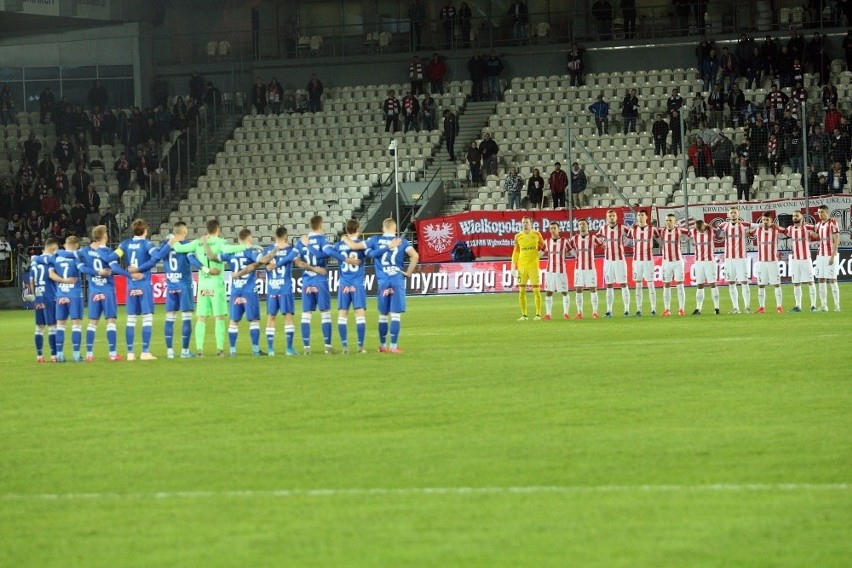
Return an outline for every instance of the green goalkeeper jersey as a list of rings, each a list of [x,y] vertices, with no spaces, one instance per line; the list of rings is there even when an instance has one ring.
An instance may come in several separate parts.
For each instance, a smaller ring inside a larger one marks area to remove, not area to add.
[[[218,275],[213,275],[203,270],[198,272],[198,283],[199,289],[224,288],[225,282],[225,266],[222,262],[210,260],[207,255],[204,244],[199,238],[185,244],[175,243],[174,252],[194,254],[203,267],[220,270]],[[220,237],[209,236],[207,242],[208,246],[215,255],[238,252],[246,249],[246,245],[235,245]]]

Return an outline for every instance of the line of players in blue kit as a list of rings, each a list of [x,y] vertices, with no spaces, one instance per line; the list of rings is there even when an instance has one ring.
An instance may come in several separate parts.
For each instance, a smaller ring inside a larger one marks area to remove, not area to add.
[[[44,337],[47,333],[50,361],[64,362],[66,332],[71,321],[72,360],[93,361],[96,335],[101,318],[105,319],[109,361],[123,360],[117,349],[117,306],[114,275],[122,275],[127,281],[125,337],[128,361],[135,360],[136,326],[141,324],[142,347],[139,360],[157,359],[149,352],[153,330],[154,298],[151,270],[162,260],[166,285],[166,312],[164,330],[168,358],[174,358],[175,323],[181,315],[181,359],[202,356],[208,316],[214,316],[217,356],[225,356],[226,317],[230,319],[227,329],[231,357],[236,355],[239,322],[245,317],[249,324],[252,353],[260,356],[260,306],[256,270],[266,269],[267,309],[266,335],[268,355],[274,355],[277,315],[283,315],[287,355],[298,355],[294,347],[295,282],[292,277],[292,266],[303,268],[301,331],[304,354],[311,354],[311,319],[314,311],[320,311],[324,353],[335,354],[332,344],[331,298],[327,272],[329,258],[339,262],[338,329],[343,353],[349,353],[348,316],[351,309],[355,314],[358,353],[365,353],[367,295],[364,270],[367,257],[374,262],[377,282],[379,352],[401,353],[398,344],[402,313],[406,312],[405,279],[415,271],[419,256],[407,240],[396,236],[396,222],[390,218],[383,223],[383,234],[361,239],[357,220],[347,221],[345,235],[333,245],[324,237],[322,217],[311,217],[309,233],[290,245],[285,227],[278,227],[273,245],[257,248],[248,229],[241,231],[236,246],[222,239],[218,221],[208,221],[206,236],[189,241],[185,223],[177,223],[169,240],[158,246],[147,239],[147,224],[142,219],[132,222],[133,237],[122,242],[114,251],[107,244],[106,226],[94,227],[90,245],[82,248],[77,237],[69,237],[61,251],[53,239],[46,240],[43,254],[33,257],[27,285],[28,299],[35,302],[35,341],[38,362],[45,362]],[[88,319],[83,356],[83,276],[88,282]],[[227,268],[232,272],[230,298],[226,298],[225,275]],[[195,355],[190,351],[193,313],[195,317]],[[197,296],[193,292],[193,267],[198,273]]]

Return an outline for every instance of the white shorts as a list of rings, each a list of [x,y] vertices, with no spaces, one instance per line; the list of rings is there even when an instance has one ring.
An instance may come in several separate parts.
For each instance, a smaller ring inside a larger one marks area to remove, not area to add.
[[[714,285],[717,281],[717,264],[713,259],[708,261],[696,261],[693,266],[695,276],[694,280],[696,285],[703,285],[707,284]]]
[[[567,273],[559,273],[545,272],[545,286],[544,288],[546,292],[569,292]]]
[[[828,264],[831,257],[819,255],[817,256],[814,271],[814,276],[819,279],[833,280],[837,278],[837,267],[838,269],[839,256],[836,256],[833,264]]]
[[[633,279],[635,283],[647,282],[653,284],[654,280],[654,261],[633,261]]]
[[[725,280],[729,283],[739,282],[746,283],[749,277],[748,270],[747,259],[726,259],[724,267],[725,269]]]
[[[810,260],[803,260],[791,259],[789,262],[789,270],[792,282],[793,284],[802,283],[813,283],[814,279],[813,262]]]
[[[675,261],[664,261],[662,266],[663,282],[665,283],[669,283],[673,280],[681,284],[684,280],[684,264],[683,260],[677,260]]]
[[[759,286],[775,286],[780,285],[780,273],[778,261],[772,261],[770,262],[759,262],[757,266],[757,280]]]
[[[576,269],[574,275],[574,285],[576,289],[582,288],[591,289],[597,289],[596,269]]]
[[[627,281],[626,260],[608,260],[604,259],[603,269],[604,281],[607,285],[614,284],[626,284]]]

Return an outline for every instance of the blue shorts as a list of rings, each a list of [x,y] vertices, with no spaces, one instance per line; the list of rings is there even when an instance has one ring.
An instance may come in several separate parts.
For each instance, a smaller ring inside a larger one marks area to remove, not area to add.
[[[267,296],[267,314],[273,316],[279,314],[285,315],[287,314],[291,315],[295,313],[295,302],[293,294],[273,294]]]
[[[181,288],[168,288],[166,291],[166,312],[175,312],[179,311],[186,312],[190,312],[194,310],[194,300],[191,287],[183,287]]]
[[[338,290],[338,310],[361,309],[366,309],[366,291],[363,283],[359,284],[341,284]]]
[[[35,312],[36,325],[56,325],[56,315],[55,300],[51,299],[37,298],[34,304]]]
[[[329,311],[331,307],[331,303],[330,292],[328,287],[327,280],[323,279],[320,283],[312,283],[303,287],[302,296],[303,312],[314,312],[317,308],[322,312]]]
[[[56,321],[63,322],[69,319],[74,320],[81,320],[83,313],[83,302],[82,297],[61,297],[56,299]]]
[[[260,314],[259,299],[257,294],[232,294],[230,300],[230,317],[231,321],[241,321],[244,314],[248,321],[256,321],[260,319]]]
[[[128,315],[154,314],[153,290],[150,288],[128,288],[127,293],[126,311]]]
[[[404,313],[406,310],[406,300],[405,281],[391,280],[393,281],[379,282],[378,287],[377,295],[378,313],[385,316],[389,313]]]
[[[115,319],[117,316],[117,305],[114,290],[100,292],[92,292],[89,296],[88,317],[92,320],[99,320],[101,316],[107,319]]]

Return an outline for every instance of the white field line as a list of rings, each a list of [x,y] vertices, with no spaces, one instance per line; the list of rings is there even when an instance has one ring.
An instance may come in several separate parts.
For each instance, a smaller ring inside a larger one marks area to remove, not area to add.
[[[132,493],[97,492],[93,493],[12,493],[0,494],[1,501],[82,501],[113,500],[181,500],[223,498],[255,499],[260,498],[295,498],[304,497],[313,498],[442,495],[460,496],[473,495],[573,494],[605,494],[722,493],[795,492],[843,492],[852,491],[852,483],[746,483],[736,484],[664,485],[534,486],[383,488],[352,488],[257,490],[185,491],[138,492]]]

